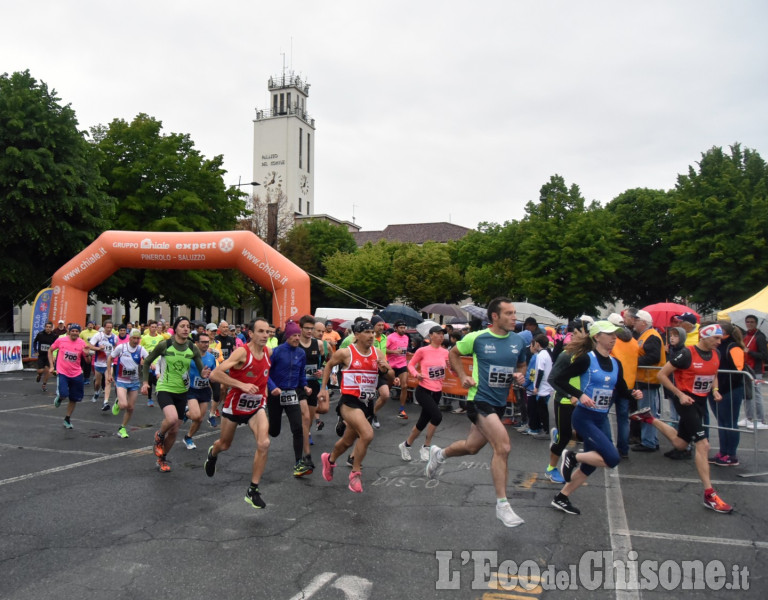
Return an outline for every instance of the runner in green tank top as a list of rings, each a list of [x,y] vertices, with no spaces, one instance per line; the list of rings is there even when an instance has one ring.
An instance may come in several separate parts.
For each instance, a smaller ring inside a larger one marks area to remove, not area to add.
[[[157,402],[163,411],[164,418],[159,430],[155,433],[154,448],[158,467],[161,472],[170,472],[170,467],[167,461],[167,455],[175,442],[178,430],[186,407],[190,364],[194,360],[201,377],[207,378],[211,371],[203,365],[199,349],[188,340],[191,326],[188,317],[178,317],[173,325],[174,335],[169,339],[158,342],[143,364],[150,365],[158,358]],[[142,394],[147,394],[149,387],[149,369],[145,367],[142,371]]]

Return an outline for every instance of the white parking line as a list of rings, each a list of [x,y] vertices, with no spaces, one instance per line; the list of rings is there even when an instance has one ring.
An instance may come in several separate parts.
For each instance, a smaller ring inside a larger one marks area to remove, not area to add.
[[[151,453],[153,446],[150,446],[113,454],[100,456],[87,460],[27,474],[3,480],[0,480],[0,486],[27,480],[42,476],[53,474],[72,469],[127,456]],[[218,435],[219,431],[214,431],[196,436],[195,439]]]
[[[628,527],[619,477],[612,477],[608,469],[604,469],[606,492],[606,506],[608,519],[609,534],[613,556],[627,564],[629,560],[628,554],[632,549],[631,538]],[[616,589],[616,600],[639,600],[640,595],[638,590],[622,590]]]
[[[758,549],[768,549],[768,542],[714,537],[685,535],[676,533],[672,533],[641,531],[628,531],[618,532],[631,536],[680,542],[691,543],[702,543],[731,546],[748,547]]]
[[[610,474],[611,478],[631,479],[651,481],[658,481],[674,483],[682,483],[701,484],[701,480],[692,478],[675,478],[655,476],[636,475]],[[720,486],[732,485],[741,486],[751,486],[764,487],[768,486],[768,482],[723,481],[717,480],[712,480],[712,486]]]
[[[13,444],[0,443],[0,447],[10,448],[12,449],[29,450],[43,452],[49,452],[59,454],[76,454],[80,455],[103,456],[106,454],[102,453],[72,450],[65,450],[50,448],[44,448]]]

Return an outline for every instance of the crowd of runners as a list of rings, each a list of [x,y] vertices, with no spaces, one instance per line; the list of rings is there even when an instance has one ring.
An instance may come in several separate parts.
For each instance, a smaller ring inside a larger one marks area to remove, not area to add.
[[[222,323],[198,324],[180,316],[171,324],[150,322],[146,328],[105,323],[100,327],[48,323],[33,342],[39,356],[37,380],[46,392],[50,374],[57,374],[54,406],[66,401],[65,429],[73,429],[72,415],[92,384],[92,401],[121,418],[116,434],[126,439],[139,394],[162,410],[162,421],[154,436],[153,448],[158,471],[171,472],[169,457],[183,425],[187,428],[180,442],[188,449],[196,449],[195,437],[203,425],[218,429],[219,436],[206,452],[204,474],[214,478],[219,460],[231,446],[239,425],[246,425],[257,441],[250,482],[244,499],[254,508],[266,508],[259,484],[268,462],[270,439],[280,436],[285,413],[294,449],[293,477],[306,477],[314,472],[312,431],[324,428],[321,416],[329,412],[335,394],[337,443],[319,456],[322,478],[331,483],[338,460],[347,453],[349,491],[363,492],[363,463],[380,422],[378,416],[390,398],[398,396],[397,417],[407,420],[408,378],[415,384],[411,397],[421,412],[397,450],[403,461],[413,461],[412,446],[424,434],[418,453],[428,478],[435,478],[448,458],[476,454],[489,443],[492,451],[490,470],[496,497],[495,515],[507,528],[524,524],[507,499],[508,463],[511,447],[510,425],[550,443],[542,458],[547,479],[563,486],[550,505],[569,514],[580,514],[570,498],[596,468],[613,468],[627,457],[631,420],[644,427],[636,445],[656,444],[655,432],[664,435],[682,457],[694,450],[696,470],[704,488],[704,506],[722,514],[734,510],[712,490],[708,465],[721,463],[733,439],[721,436],[719,454],[709,458],[707,403],[722,400],[719,366],[739,367],[738,353],[732,352],[733,327],[715,323],[697,329],[696,341],[667,358],[643,311],[633,311],[596,321],[586,316],[574,320],[560,338],[549,337],[534,323],[518,333],[514,302],[501,296],[488,303],[486,324],[447,343],[444,328],[434,325],[416,349],[401,320],[390,329],[380,316],[356,320],[344,339],[331,326],[309,315],[285,323],[279,339],[275,327],[262,318],[240,328]],[[449,370],[467,393],[456,413],[468,415],[468,435],[442,448],[432,442],[446,406],[441,393]],[[662,387],[669,392],[678,420],[676,429],[659,418],[658,403],[643,401]],[[524,423],[510,421],[511,398],[516,398]],[[614,445],[608,414],[615,405],[617,441]],[[725,337],[728,352],[722,361],[717,349]],[[637,333],[626,337],[625,318]],[[646,364],[658,370],[640,375]],[[461,357],[472,357],[470,372]],[[555,426],[550,428],[550,399]]]

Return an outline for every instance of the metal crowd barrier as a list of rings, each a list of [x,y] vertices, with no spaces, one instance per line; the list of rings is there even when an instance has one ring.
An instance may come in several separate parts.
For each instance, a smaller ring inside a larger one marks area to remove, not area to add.
[[[754,465],[752,472],[738,474],[741,478],[764,476],[768,475],[768,471],[760,472],[760,438],[758,426],[759,420],[757,415],[765,411],[758,411],[757,402],[763,403],[763,395],[756,396],[759,391],[757,386],[763,386],[764,392],[768,392],[765,381],[757,379],[750,373],[746,371],[718,370],[718,375],[728,374],[731,379],[736,378],[744,379],[741,404],[738,414],[734,415],[734,427],[720,427],[717,418],[717,409],[720,403],[715,403],[715,412],[712,416],[712,406],[708,397],[707,404],[707,420],[705,424],[708,429],[732,431],[742,434],[753,434]],[[669,416],[675,414],[673,402],[665,393],[666,389],[660,386],[660,392],[661,400],[659,408],[659,415],[665,422],[677,424],[678,420]],[[738,423],[742,413],[746,418],[746,405],[748,395],[753,403],[753,412],[754,418],[751,428],[739,428]],[[661,370],[659,366],[639,366],[638,369],[653,370]],[[733,414],[733,398],[731,398],[731,414]],[[739,447],[743,447],[740,438]],[[726,402],[725,398],[721,402]]]

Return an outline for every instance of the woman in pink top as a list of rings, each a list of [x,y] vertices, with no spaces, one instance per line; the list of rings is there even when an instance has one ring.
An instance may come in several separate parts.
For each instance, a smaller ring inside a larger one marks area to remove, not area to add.
[[[54,401],[54,406],[59,408],[62,398],[68,399],[68,407],[63,426],[68,429],[73,429],[70,419],[74,411],[76,404],[82,400],[84,393],[84,380],[81,362],[86,349],[99,350],[96,346],[91,345],[80,338],[81,328],[79,324],[71,323],[68,330],[68,335],[57,338],[48,350],[49,364],[49,372],[58,372],[58,392]],[[56,360],[54,363],[53,354],[57,350]]]
[[[420,450],[420,459],[425,462],[429,457],[429,449],[434,432],[442,420],[442,414],[439,409],[439,405],[442,394],[442,385],[446,371],[449,367],[449,351],[442,346],[444,338],[444,330],[439,326],[434,326],[429,331],[429,345],[419,348],[414,354],[408,366],[409,374],[418,379],[419,383],[415,391],[415,397],[421,407],[421,413],[407,440],[399,444],[402,460],[411,461],[410,448],[423,430],[427,427],[425,443]]]

